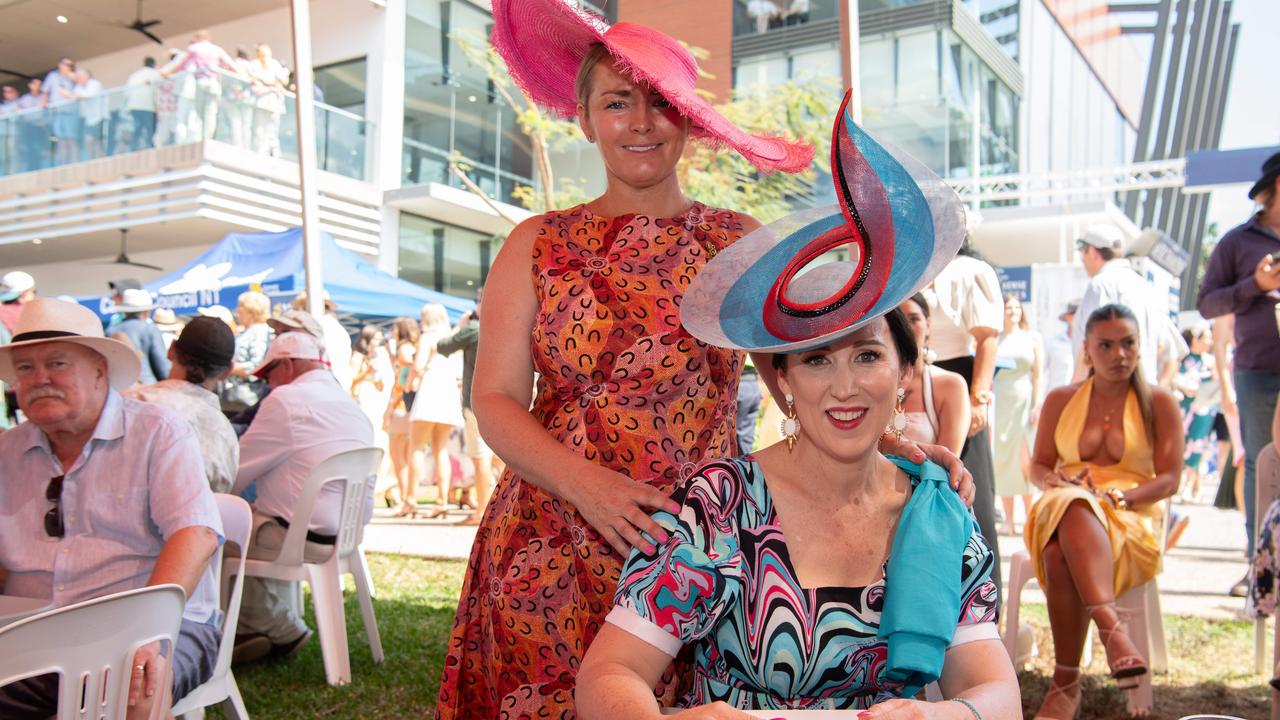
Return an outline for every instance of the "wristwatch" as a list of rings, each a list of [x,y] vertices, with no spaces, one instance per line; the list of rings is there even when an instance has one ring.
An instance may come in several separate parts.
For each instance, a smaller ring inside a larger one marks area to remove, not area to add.
[[[1130,505],[1125,496],[1124,492],[1118,489],[1113,488],[1106,491],[1106,495],[1109,497],[1116,508],[1122,510],[1128,510]]]

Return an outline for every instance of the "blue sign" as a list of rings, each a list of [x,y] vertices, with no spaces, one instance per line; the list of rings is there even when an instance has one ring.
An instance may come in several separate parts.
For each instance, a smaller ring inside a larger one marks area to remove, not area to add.
[[[1002,295],[1012,294],[1016,296],[1022,304],[1026,304],[1031,302],[1032,283],[1030,266],[1015,266],[1013,267],[995,267],[1000,282]]]

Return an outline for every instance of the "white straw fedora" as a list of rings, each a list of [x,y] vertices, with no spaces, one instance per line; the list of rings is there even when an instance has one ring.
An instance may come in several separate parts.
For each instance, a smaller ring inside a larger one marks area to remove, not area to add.
[[[149,311],[155,309],[155,303],[150,293],[144,289],[129,288],[121,291],[121,301],[115,305],[115,311],[121,313],[132,313]]]
[[[129,388],[137,381],[141,370],[140,357],[134,348],[124,342],[104,337],[101,322],[93,312],[79,304],[53,299],[37,299],[24,306],[10,344],[0,347],[0,380],[10,384],[16,384],[17,379],[13,364],[13,350],[21,347],[50,342],[69,342],[79,344],[97,352],[107,359],[110,386],[119,391]]]

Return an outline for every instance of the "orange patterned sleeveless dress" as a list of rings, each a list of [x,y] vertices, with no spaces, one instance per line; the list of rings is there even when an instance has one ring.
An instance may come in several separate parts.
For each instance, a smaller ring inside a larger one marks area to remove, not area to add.
[[[532,253],[532,271],[539,308],[530,348],[539,377],[532,413],[558,441],[588,459],[666,491],[706,459],[730,456],[736,449],[734,422],[742,354],[695,341],[680,325],[678,309],[684,290],[710,257],[743,235],[741,215],[697,204],[672,220],[633,215],[610,218],[597,216],[583,206],[544,215]],[[581,659],[612,606],[622,559],[569,503],[506,471],[477,531],[448,648],[436,713],[436,718],[574,718],[573,689]]]

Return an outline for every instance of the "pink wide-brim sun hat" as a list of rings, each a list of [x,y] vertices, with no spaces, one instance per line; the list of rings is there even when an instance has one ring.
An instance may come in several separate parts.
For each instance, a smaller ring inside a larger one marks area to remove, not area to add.
[[[606,46],[619,69],[661,93],[675,107],[692,122],[691,136],[710,145],[731,147],[762,171],[802,172],[813,162],[814,148],[810,144],[781,137],[746,133],[723,116],[696,92],[697,66],[694,56],[674,38],[646,26],[622,21],[611,26],[606,21],[563,0],[493,0],[492,44],[505,61],[512,78],[533,101],[559,116],[572,119],[577,113],[576,78],[581,61],[596,43]]]

